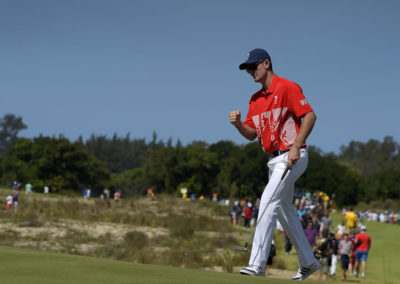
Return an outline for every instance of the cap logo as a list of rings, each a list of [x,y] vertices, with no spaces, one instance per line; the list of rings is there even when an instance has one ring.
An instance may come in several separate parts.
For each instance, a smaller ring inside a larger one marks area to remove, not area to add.
[[[249,52],[246,58],[246,61],[249,60],[250,54]]]

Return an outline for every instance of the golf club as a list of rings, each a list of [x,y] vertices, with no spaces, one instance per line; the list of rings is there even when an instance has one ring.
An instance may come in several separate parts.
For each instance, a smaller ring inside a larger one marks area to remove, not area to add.
[[[267,204],[261,215],[258,219],[258,221],[254,227],[244,247],[238,246],[234,246],[234,249],[237,251],[248,251],[248,249],[247,247],[249,243],[255,232],[256,228],[264,214],[268,206],[271,199],[270,199]],[[287,166],[281,177],[276,189],[278,189],[281,183],[285,177],[288,171],[289,171],[289,167]]]

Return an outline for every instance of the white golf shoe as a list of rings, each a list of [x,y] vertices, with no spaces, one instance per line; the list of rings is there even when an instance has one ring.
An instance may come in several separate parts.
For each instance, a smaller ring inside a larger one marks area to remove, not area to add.
[[[248,275],[259,276],[265,276],[265,271],[261,267],[254,265],[250,265],[250,266],[243,268],[240,269],[240,274]]]
[[[317,261],[311,265],[307,267],[300,267],[298,271],[296,276],[292,277],[292,280],[302,281],[309,277],[311,274],[317,271],[321,268],[321,264]]]

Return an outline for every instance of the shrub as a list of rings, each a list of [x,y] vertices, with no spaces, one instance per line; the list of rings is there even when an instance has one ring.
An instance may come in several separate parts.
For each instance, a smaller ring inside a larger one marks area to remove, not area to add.
[[[181,217],[183,218],[173,220],[173,221],[169,229],[172,237],[188,239],[192,237],[193,237],[195,230],[195,226],[192,219],[187,217]]]
[[[127,232],[124,237],[124,241],[126,246],[131,249],[141,249],[145,247],[148,243],[148,238],[146,234],[142,232],[136,231],[130,231],[132,232]]]

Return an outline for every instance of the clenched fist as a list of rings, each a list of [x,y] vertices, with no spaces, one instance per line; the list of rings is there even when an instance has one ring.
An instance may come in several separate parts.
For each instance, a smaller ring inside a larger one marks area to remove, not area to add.
[[[237,111],[231,111],[230,114],[230,120],[231,124],[232,124],[236,126],[238,126],[241,122],[241,114],[239,110],[235,110]]]

